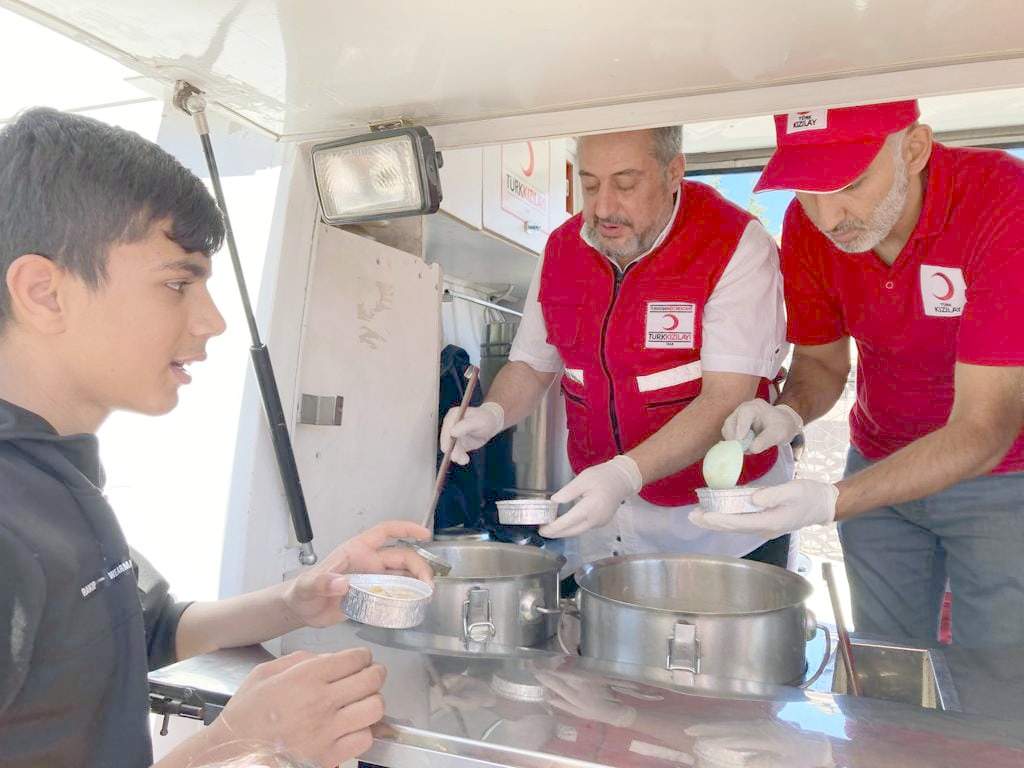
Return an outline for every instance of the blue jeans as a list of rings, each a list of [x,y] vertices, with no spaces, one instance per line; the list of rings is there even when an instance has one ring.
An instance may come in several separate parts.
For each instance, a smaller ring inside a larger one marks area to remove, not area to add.
[[[851,592],[853,619],[857,632],[892,638],[936,640],[947,576],[953,596],[953,643],[971,647],[1024,643],[1024,472],[1000,475],[989,475],[964,481],[924,499],[872,510],[838,525]],[[872,464],[852,446],[847,456],[846,477]]]

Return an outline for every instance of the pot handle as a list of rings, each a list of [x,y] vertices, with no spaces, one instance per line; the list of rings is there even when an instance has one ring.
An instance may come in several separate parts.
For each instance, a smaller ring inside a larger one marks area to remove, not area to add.
[[[467,591],[467,597],[463,604],[463,641],[468,642],[486,642],[495,636],[496,629],[491,619],[491,607],[488,589],[479,587],[474,587]]]
[[[669,650],[666,663],[666,668],[673,671],[680,670],[698,674],[700,669],[700,644],[697,634],[697,625],[682,621],[677,621],[673,630],[673,636],[669,638]]]
[[[565,599],[560,602],[560,609],[545,609],[541,612],[556,613],[561,614],[556,629],[556,639],[560,650],[565,654],[569,656],[580,656],[580,648],[578,644],[575,650],[569,648],[563,635],[563,626],[566,616],[570,616],[579,620],[581,615],[579,607],[575,601],[571,599]]]
[[[825,647],[823,657],[816,671],[813,675],[798,686],[800,689],[806,689],[816,681],[823,673],[832,654],[832,649],[831,634],[828,626],[817,624],[816,620],[808,609],[808,625],[813,624],[814,628],[823,630],[825,634]],[[817,632],[811,632],[807,638],[808,640],[813,638]]]

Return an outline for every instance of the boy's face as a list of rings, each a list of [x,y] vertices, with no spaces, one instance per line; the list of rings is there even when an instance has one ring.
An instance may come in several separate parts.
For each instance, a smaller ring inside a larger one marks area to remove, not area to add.
[[[106,279],[94,290],[75,278],[69,286],[66,306],[66,330],[61,341],[71,366],[77,405],[109,413],[114,410],[127,410],[153,415],[169,412],[177,404],[179,387],[191,381],[186,365],[205,359],[206,340],[223,332],[226,326],[207,289],[211,260],[199,252],[189,254],[165,235],[169,223],[161,222],[143,239],[135,243],[114,245],[109,252]]]

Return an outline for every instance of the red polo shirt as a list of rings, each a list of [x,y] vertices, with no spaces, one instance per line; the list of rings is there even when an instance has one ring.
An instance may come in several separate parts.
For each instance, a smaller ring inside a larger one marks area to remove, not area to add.
[[[870,460],[881,459],[946,424],[954,399],[954,363],[1000,366],[1024,366],[1024,163],[1002,151],[950,148],[936,143],[929,162],[922,212],[914,232],[890,268],[873,253],[848,254],[838,249],[809,221],[797,199],[791,203],[784,219],[781,254],[790,341],[799,345],[821,345],[850,335],[859,348],[857,398],[850,417],[851,443]],[[1024,471],[1024,432],[994,472]]]

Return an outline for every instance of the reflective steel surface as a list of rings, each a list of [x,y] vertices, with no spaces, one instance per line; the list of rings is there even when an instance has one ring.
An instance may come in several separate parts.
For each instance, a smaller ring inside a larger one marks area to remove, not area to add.
[[[888,768],[992,766],[1000,768],[1024,764],[1024,648],[977,653],[955,648],[946,653],[951,674],[962,696],[963,713],[943,712],[902,703],[755,684],[705,680],[656,685],[644,681],[643,670],[625,665],[613,665],[536,649],[523,653],[510,649],[487,656],[432,650],[428,646],[394,647],[354,636],[350,625],[305,631],[288,636],[284,651],[302,647],[321,651],[368,643],[377,659],[388,666],[387,726],[378,730],[375,745],[362,760],[390,768],[501,765],[520,767],[601,765],[612,766],[844,766]],[[157,673],[165,685],[176,678],[192,682],[188,667],[211,662],[199,658]],[[237,681],[237,660],[228,666]]]

